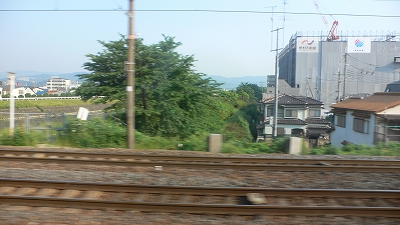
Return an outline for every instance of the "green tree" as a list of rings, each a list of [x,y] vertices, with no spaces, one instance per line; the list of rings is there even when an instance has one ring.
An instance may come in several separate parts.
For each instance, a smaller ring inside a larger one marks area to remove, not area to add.
[[[152,45],[145,45],[141,39],[135,39],[135,125],[138,131],[153,135],[170,136],[189,136],[193,133],[221,129],[220,121],[213,121],[209,118],[217,118],[219,113],[218,102],[214,97],[218,90],[219,84],[208,78],[204,78],[204,74],[198,73],[193,70],[194,56],[180,55],[175,49],[182,44],[169,37],[164,36],[164,40]],[[96,96],[105,96],[94,100],[99,103],[112,102],[111,110],[125,112],[126,100],[126,74],[124,70],[124,63],[127,57],[127,41],[121,38],[120,40],[107,43],[100,41],[104,48],[102,52],[87,55],[91,61],[84,64],[84,68],[92,73],[78,75],[83,81],[82,85],[76,90],[76,94],[81,96],[83,100],[89,100]],[[127,117],[122,113],[121,120]]]
[[[236,89],[236,91],[232,91],[229,95],[230,102],[236,107],[237,111],[231,114],[230,118],[226,121],[229,123],[225,126],[224,132],[225,136],[229,139],[236,139],[242,141],[249,141],[256,138],[257,134],[256,124],[258,123],[259,113],[258,104],[262,97],[262,90],[258,85],[253,84],[247,83],[241,83]]]

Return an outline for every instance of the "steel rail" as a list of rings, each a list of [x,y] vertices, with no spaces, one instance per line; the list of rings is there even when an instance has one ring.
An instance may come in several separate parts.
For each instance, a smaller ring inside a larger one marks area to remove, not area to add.
[[[237,215],[254,215],[258,214],[269,215],[325,215],[358,216],[369,217],[373,216],[392,217],[400,217],[400,208],[396,207],[348,207],[302,206],[286,206],[264,205],[240,205],[218,204],[202,204],[180,203],[157,203],[137,202],[115,201],[106,201],[87,199],[80,199],[45,197],[17,196],[4,195],[0,195],[0,204],[17,205],[32,206],[41,207],[45,206],[50,207],[68,207],[90,209],[106,209],[129,210],[167,212],[194,213],[220,214]]]
[[[292,188],[262,188],[240,187],[217,187],[195,186],[170,186],[148,185],[140,185],[113,183],[99,183],[83,182],[61,181],[44,180],[22,179],[10,179],[4,178],[0,180],[1,186],[24,188],[25,187],[33,188],[66,189],[71,189],[85,191],[121,192],[128,193],[166,193],[171,194],[210,195],[241,196],[250,193],[259,193],[265,196],[289,196],[312,197],[340,197],[363,198],[400,198],[400,190],[381,190],[359,189],[314,189]]]
[[[323,172],[335,171],[342,172],[363,172],[386,173],[395,173],[400,172],[400,167],[391,167],[369,166],[345,166],[323,165],[281,165],[259,164],[246,164],[242,163],[236,164],[231,163],[227,164],[209,163],[191,163],[169,162],[155,162],[133,161],[96,160],[77,159],[57,158],[44,158],[20,157],[0,156],[0,161],[26,162],[29,163],[45,163],[68,164],[97,165],[107,165],[133,167],[133,166],[150,167],[177,168],[206,169],[212,170],[213,169],[249,170],[295,172],[301,171],[316,172],[316,171]]]
[[[304,159],[273,158],[257,157],[233,157],[211,156],[193,156],[171,155],[130,154],[110,153],[98,153],[76,152],[45,151],[43,150],[24,150],[0,149],[0,155],[12,154],[27,155],[42,154],[63,157],[97,158],[110,159],[135,160],[150,160],[190,162],[235,162],[246,163],[269,164],[302,164],[300,165],[308,164],[313,165],[318,164],[335,165],[333,164],[348,165],[370,165],[400,166],[400,160],[378,160],[356,159],[358,160],[350,159]]]

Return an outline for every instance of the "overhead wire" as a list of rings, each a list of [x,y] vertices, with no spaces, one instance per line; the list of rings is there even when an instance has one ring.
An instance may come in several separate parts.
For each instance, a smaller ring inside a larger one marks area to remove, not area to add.
[[[205,10],[197,9],[140,9],[136,9],[135,12],[201,12],[224,13],[240,13],[263,14],[272,14],[272,12],[265,11],[238,10],[221,10],[203,9]],[[113,12],[128,11],[123,9],[0,9],[1,12]],[[331,13],[327,14],[322,12],[322,15],[337,16],[341,16],[364,17],[371,17],[394,18],[400,18],[400,15],[392,15],[370,14],[360,14],[338,13]],[[279,12],[273,12],[275,14],[282,14],[303,15],[321,15],[321,13],[303,12],[287,12],[281,11]]]

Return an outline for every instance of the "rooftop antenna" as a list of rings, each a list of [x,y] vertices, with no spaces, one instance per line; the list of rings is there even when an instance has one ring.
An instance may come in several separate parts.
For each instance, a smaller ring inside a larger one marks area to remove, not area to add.
[[[284,43],[285,40],[284,37],[284,31],[285,23],[286,17],[285,19],[286,11],[286,0],[283,0],[283,18],[282,33],[282,46],[286,45]]]
[[[271,29],[275,28],[274,27],[273,24],[274,24],[273,20],[274,21],[273,17],[274,15],[274,8],[277,6],[270,6],[265,8],[271,8],[271,15],[272,13],[270,20],[271,18]],[[271,32],[271,43],[270,48],[272,52],[273,40],[273,36]]]

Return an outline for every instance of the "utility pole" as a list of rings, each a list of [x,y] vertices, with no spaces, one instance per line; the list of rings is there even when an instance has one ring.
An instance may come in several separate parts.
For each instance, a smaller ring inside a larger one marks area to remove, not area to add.
[[[15,101],[13,91],[14,93],[15,83],[15,73],[9,71],[8,76],[10,88],[10,124],[9,122],[10,130],[10,136],[12,137],[14,136],[15,120]]]
[[[338,94],[337,95],[337,99],[336,103],[340,102],[340,79],[341,75],[339,70],[338,73],[338,79],[337,90]]]
[[[346,86],[346,82],[347,66],[347,53],[345,53],[344,58],[345,56],[344,69],[343,76],[344,74],[343,83],[343,100],[345,100],[346,96],[346,92],[345,94],[346,90],[345,88]]]
[[[274,108],[273,127],[273,138],[276,138],[277,136],[277,125],[278,107],[278,51],[280,50],[279,47],[278,43],[279,37],[279,30],[284,28],[278,28],[276,29],[271,31],[271,32],[275,32],[276,30],[277,34],[276,49],[270,51],[274,51],[276,52],[275,61],[275,84],[274,103]]]
[[[135,98],[135,85],[134,87],[135,80],[135,68],[134,45],[134,38],[135,40],[134,33],[134,0],[130,0],[130,6],[129,11],[127,14],[129,18],[129,25],[128,48],[128,60],[126,63],[127,81],[127,85],[126,89],[127,93],[127,148],[132,150],[134,149],[135,133],[135,112],[134,108]]]

